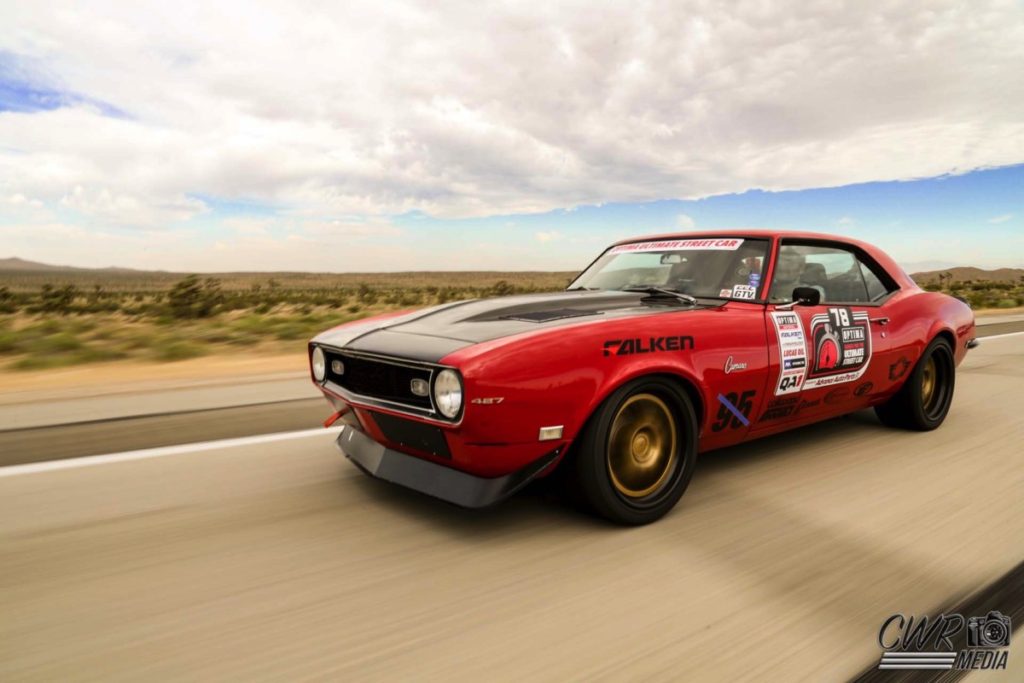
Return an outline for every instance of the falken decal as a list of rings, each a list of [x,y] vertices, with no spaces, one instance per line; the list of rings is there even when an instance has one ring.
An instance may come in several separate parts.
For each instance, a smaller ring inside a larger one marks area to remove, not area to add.
[[[617,356],[665,351],[693,350],[694,346],[694,338],[690,336],[667,336],[605,341],[603,345],[603,355],[607,357],[613,355]]]

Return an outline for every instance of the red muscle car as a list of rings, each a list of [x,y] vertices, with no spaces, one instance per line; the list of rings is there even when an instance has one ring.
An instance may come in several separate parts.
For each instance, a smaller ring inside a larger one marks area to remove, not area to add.
[[[489,506],[559,467],[593,511],[624,524],[644,524],[660,518],[676,504],[689,483],[699,454],[872,406],[885,425],[930,431],[942,424],[952,401],[956,368],[976,341],[973,312],[962,300],[922,290],[883,251],[862,242],[815,233],[734,231],[628,239],[610,246],[562,292],[455,302],[409,313],[385,315],[339,326],[314,338],[309,346],[312,379],[336,410],[327,423],[342,422],[337,446],[367,474],[467,507]]]

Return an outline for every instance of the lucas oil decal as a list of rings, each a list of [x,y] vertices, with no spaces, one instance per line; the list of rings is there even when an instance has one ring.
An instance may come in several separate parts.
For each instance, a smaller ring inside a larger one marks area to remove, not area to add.
[[[716,238],[714,239],[700,239],[668,240],[641,242],[619,245],[610,250],[611,254],[654,251],[695,250],[737,250],[744,240],[740,238]]]
[[[799,392],[802,388],[806,373],[807,360],[806,345],[803,327],[799,315],[790,311],[777,311],[771,313],[779,343],[780,365],[780,372],[774,395],[782,395]]]
[[[853,381],[861,377],[867,369],[871,355],[871,338],[869,317],[866,312],[854,312],[846,307],[829,307],[828,312],[811,316],[809,334],[805,337],[800,317],[796,312],[773,312],[772,317],[779,342],[780,370],[775,396]]]

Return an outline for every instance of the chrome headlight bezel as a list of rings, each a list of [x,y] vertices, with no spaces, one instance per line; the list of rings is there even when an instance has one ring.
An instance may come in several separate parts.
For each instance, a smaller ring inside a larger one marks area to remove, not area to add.
[[[326,357],[322,348],[316,345],[311,354],[311,369],[314,379],[321,384],[325,381],[327,368],[326,363]]]
[[[433,381],[432,396],[435,407],[440,414],[450,420],[456,420],[462,412],[464,396],[464,390],[461,376],[455,369],[445,368],[436,374]]]

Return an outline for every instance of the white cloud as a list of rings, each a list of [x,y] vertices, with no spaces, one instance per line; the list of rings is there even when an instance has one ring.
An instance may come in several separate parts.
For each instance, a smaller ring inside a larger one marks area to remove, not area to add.
[[[562,238],[562,234],[557,231],[551,230],[553,231],[539,231],[535,233],[536,240],[544,243],[560,239]]]
[[[701,1],[612,3],[595,10],[591,3],[439,4],[425,2],[357,2],[175,3],[118,2],[102,5],[43,1],[0,6],[0,52],[18,56],[23,68],[48,84],[115,107],[127,116],[114,118],[90,103],[43,113],[0,112],[0,196],[22,195],[70,209],[98,224],[156,226],[201,215],[206,206],[195,196],[263,200],[307,216],[379,215],[419,209],[443,217],[515,213],[606,202],[701,197],[758,188],[777,190],[938,175],[1024,161],[1024,98],[1016,84],[1024,70],[1024,6],[1008,0],[876,5],[796,2],[719,4]]]
[[[681,213],[676,216],[676,223],[678,228],[684,230],[691,230],[696,227],[696,223],[693,218],[686,214]]]
[[[1004,214],[990,218],[988,222],[991,224],[999,224],[1007,222],[1011,220],[1015,216],[1011,213],[1006,213],[1008,214]]]

